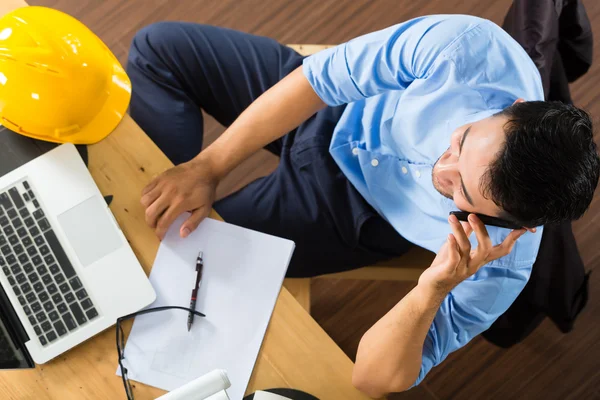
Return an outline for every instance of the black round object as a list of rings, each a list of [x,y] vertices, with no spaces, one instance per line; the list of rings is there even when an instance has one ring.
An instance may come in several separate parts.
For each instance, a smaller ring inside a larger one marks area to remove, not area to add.
[[[285,388],[277,388],[273,389],[267,389],[262,391],[264,391],[283,396],[288,398],[292,400],[319,400],[318,398],[307,393],[298,390]],[[243,399],[246,400],[254,400],[254,394],[250,394]]]

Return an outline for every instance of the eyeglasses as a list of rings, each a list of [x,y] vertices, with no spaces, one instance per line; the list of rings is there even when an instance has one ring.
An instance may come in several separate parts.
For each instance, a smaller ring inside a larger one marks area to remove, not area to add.
[[[127,373],[127,369],[123,366],[125,342],[125,336],[122,327],[121,322],[136,317],[136,316],[159,311],[163,311],[173,309],[177,309],[189,312],[191,312],[197,316],[201,317],[205,317],[205,314],[199,312],[186,307],[174,306],[165,306],[161,307],[157,307],[143,310],[123,316],[118,318],[116,324],[116,345],[118,353],[118,360],[121,372],[123,383],[128,400],[134,400],[133,392]]]

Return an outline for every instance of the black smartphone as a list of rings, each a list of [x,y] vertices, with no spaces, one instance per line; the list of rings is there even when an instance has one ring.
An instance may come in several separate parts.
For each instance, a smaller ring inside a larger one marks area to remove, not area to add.
[[[500,227],[511,229],[522,229],[523,227],[508,221],[502,219],[481,214],[473,213],[486,225]],[[459,221],[463,221],[468,222],[468,215],[472,213],[461,211],[452,211],[449,215],[455,215]]]

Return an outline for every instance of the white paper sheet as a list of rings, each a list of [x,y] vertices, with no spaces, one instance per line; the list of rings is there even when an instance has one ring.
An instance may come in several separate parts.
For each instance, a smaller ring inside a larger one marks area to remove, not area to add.
[[[226,370],[232,385],[227,391],[232,400],[242,400],[294,248],[293,242],[210,219],[205,220],[186,240],[179,237],[179,229],[186,216],[182,216],[174,223],[161,244],[149,279],[157,294],[157,299],[150,307],[177,305],[188,307],[195,279],[195,264],[198,251],[204,251],[204,273],[198,296],[196,310],[206,314],[205,318],[195,317],[191,332],[187,331],[187,312],[180,310],[163,311],[136,317],[131,333],[126,344],[124,361],[130,379],[166,390],[173,390],[217,368]]]

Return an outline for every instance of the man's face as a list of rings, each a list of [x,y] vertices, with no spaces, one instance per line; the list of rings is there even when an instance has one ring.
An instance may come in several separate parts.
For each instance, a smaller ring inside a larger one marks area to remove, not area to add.
[[[462,126],[456,129],[452,134],[449,148],[439,157],[434,166],[432,174],[433,185],[442,195],[454,201],[460,210],[492,216],[499,216],[500,209],[492,200],[484,198],[478,187],[482,176],[487,170],[490,163],[496,159],[497,154],[505,142],[505,134],[502,126],[507,122],[507,118],[503,116],[495,116]]]

